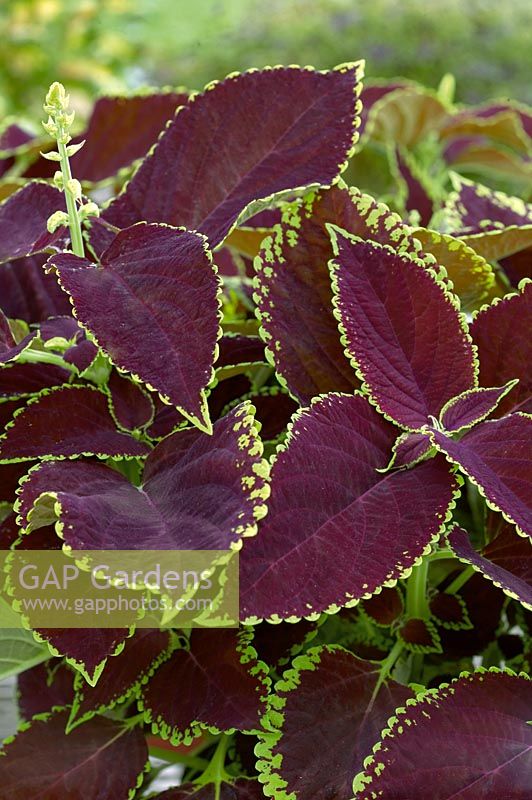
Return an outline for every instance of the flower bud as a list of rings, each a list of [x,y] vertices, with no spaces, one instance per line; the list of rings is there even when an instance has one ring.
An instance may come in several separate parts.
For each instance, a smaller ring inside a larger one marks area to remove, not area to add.
[[[53,233],[59,228],[63,226],[68,225],[69,221],[68,214],[62,211],[57,211],[50,216],[47,221],[47,229],[49,233]]]

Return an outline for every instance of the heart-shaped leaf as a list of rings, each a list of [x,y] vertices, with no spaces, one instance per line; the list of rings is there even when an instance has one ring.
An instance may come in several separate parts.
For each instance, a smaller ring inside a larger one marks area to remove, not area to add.
[[[39,715],[29,724],[23,724],[17,736],[5,743],[0,760],[3,793],[6,800],[37,800],[41,798],[85,798],[90,790],[90,800],[128,800],[139,786],[148,761],[147,746],[141,729],[133,727],[127,721],[117,721],[99,717],[91,720],[68,735],[64,733],[69,711],[61,711],[51,714]]]
[[[131,550],[210,550],[239,549],[242,537],[255,534],[257,519],[266,512],[264,501],[267,497],[266,464],[261,458],[262,448],[253,425],[252,407],[245,403],[215,423],[213,435],[209,438],[192,428],[176,432],[162,441],[152,452],[146,461],[142,488],[137,488],[116,471],[96,463],[78,462],[67,465],[59,461],[48,462],[33,470],[21,489],[19,507],[21,518],[35,525],[35,506],[46,506],[50,492],[58,500],[55,512],[64,526],[64,541],[74,549]]]
[[[529,457],[529,444],[532,431],[532,418],[522,413],[515,413],[498,420],[485,421],[466,434],[460,441],[455,441],[439,431],[431,431],[431,437],[436,447],[464,472],[479,488],[491,507],[501,511],[508,520],[515,523],[522,532],[532,535],[532,469]]]
[[[13,421],[7,425],[3,436],[0,440],[0,459],[2,463],[22,461],[48,457],[69,458],[92,454],[101,457],[131,457],[148,455],[149,447],[126,434],[118,431],[109,410],[107,394],[93,387],[68,385],[47,390],[29,400],[26,406],[15,413]]]
[[[48,263],[56,269],[62,287],[70,294],[78,320],[92,332],[101,347],[118,367],[135,375],[198,426],[211,431],[206,409],[205,390],[211,379],[219,327],[218,282],[204,238],[198,234],[168,226],[140,224],[119,233],[102,256],[102,267],[70,254],[55,255]]]
[[[430,690],[401,709],[385,731],[363,775],[357,776],[354,785],[356,798],[362,800],[378,797],[407,797],[411,800],[425,800],[429,785],[432,800],[465,800],[471,798],[504,798],[510,800],[526,797],[529,792],[532,760],[532,685],[526,677],[495,671],[478,670],[436,690]]]
[[[296,415],[285,446],[279,452],[272,467],[269,509],[258,536],[244,546],[240,559],[241,615],[244,620],[299,618],[334,611],[368,597],[383,585],[392,584],[412,567],[437,535],[458,487],[441,459],[432,460],[407,471],[377,472],[387,466],[396,430],[378,415],[361,395],[329,395],[316,401],[312,406]]]
[[[255,298],[259,309],[263,335],[267,345],[267,353],[278,374],[291,392],[301,403],[308,403],[315,395],[331,391],[350,391],[359,383],[344,354],[331,304],[332,294],[327,263],[334,256],[326,223],[332,223],[367,238],[404,247],[408,247],[408,229],[397,214],[393,214],[386,206],[359,192],[341,185],[320,193],[310,193],[302,202],[285,206],[281,225],[277,226],[273,236],[265,241],[259,257],[256,261]]]
[[[466,531],[456,525],[447,535],[450,545],[457,557],[470,564],[478,571],[502,589],[507,595],[518,600],[527,608],[532,610],[532,543],[526,538],[517,535],[510,524],[505,523],[501,533],[484,548],[480,554],[473,547]]]
[[[183,741],[188,744],[205,729],[215,732],[239,730],[252,731],[259,729],[260,718],[265,709],[265,703],[269,685],[265,665],[257,661],[256,653],[250,645],[250,634],[228,629],[194,629],[187,647],[176,650],[168,661],[163,664],[143,689],[141,702],[147,722],[152,722],[152,731],[175,744]],[[196,691],[184,693],[178,687],[194,686]]]
[[[60,228],[51,235],[47,230],[47,219],[58,210],[66,211],[64,196],[59,190],[43,182],[35,181],[27,184],[0,204],[0,263],[40,253],[53,246],[59,246],[65,235],[65,228]]]
[[[350,797],[353,776],[362,768],[364,760],[390,715],[412,697],[411,690],[391,680],[379,687],[379,667],[361,660],[342,648],[328,646],[312,649],[295,660],[293,666],[276,685],[271,701],[271,708],[264,721],[265,732],[260,733],[261,742],[256,749],[259,760],[257,765],[266,795],[297,800],[327,800],[334,797]]]
[[[474,342],[478,349],[480,368],[479,380],[482,386],[493,386],[502,385],[508,381],[516,378],[520,381],[502,401],[494,412],[497,417],[514,410],[532,412],[532,375],[529,367],[532,362],[532,337],[528,335],[532,325],[532,281],[522,284],[518,293],[512,293],[501,299],[494,300],[491,305],[483,307],[473,319],[470,330]]]
[[[430,416],[437,416],[446,401],[475,385],[476,375],[475,355],[465,321],[455,306],[451,296],[429,268],[408,253],[398,254],[389,247],[366,241],[330,226],[336,257],[331,266],[337,316],[348,352],[375,404],[387,416],[408,429],[420,428],[429,422]]]
[[[76,677],[71,700],[72,708],[67,728],[68,732],[96,715],[113,708],[116,704],[130,696],[135,696],[142,684],[150,678],[163,661],[169,657],[173,645],[168,631],[145,629],[139,629],[132,637],[127,640],[121,653],[108,659],[104,670],[95,687],[90,687],[79,673]]]
[[[206,233],[212,247],[220,244],[238,221],[260,209],[259,201],[306,187],[329,186],[342,170],[356,140],[363,63],[359,62],[327,72],[318,72],[308,68],[282,67],[230,76],[220,83],[213,83],[181,109],[120,196],[114,201],[104,214],[106,221],[123,228],[142,220],[180,225]]]
[[[432,621],[420,618],[413,617],[405,621],[398,629],[397,633],[405,648],[414,653],[441,653],[442,649],[440,639],[437,630]]]
[[[511,380],[505,386],[485,389],[481,388],[470,389],[447,402],[440,413],[440,423],[447,432],[457,433],[469,428],[492,414],[506,395],[513,389],[518,380]]]
[[[460,595],[443,592],[435,592],[430,598],[429,603],[429,607],[432,617],[437,624],[445,629],[456,630],[470,630],[473,626],[468,615],[466,603]]]

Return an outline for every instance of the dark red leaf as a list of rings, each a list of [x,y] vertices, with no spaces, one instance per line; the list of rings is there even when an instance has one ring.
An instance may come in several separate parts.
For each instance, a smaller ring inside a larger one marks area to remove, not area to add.
[[[257,661],[255,652],[249,645],[249,636],[230,629],[214,629],[208,630],[194,629],[191,633],[189,647],[175,651],[170,659],[160,667],[154,676],[142,690],[142,704],[153,731],[176,744],[181,741],[189,743],[205,729],[225,731],[238,730],[251,731],[259,728],[261,715],[265,709],[268,682],[265,676],[265,667]],[[179,687],[192,687],[194,691],[182,692]]]
[[[16,737],[5,744],[0,762],[0,776],[3,800],[79,800],[83,798],[93,800],[127,800],[139,784],[148,759],[147,746],[141,729],[128,727],[127,722],[110,720],[102,717],[95,718],[67,736],[64,731],[69,712],[63,711],[35,719],[29,727],[22,728]]]
[[[0,262],[9,261],[39,253],[53,246],[57,246],[65,236],[65,228],[59,228],[53,235],[47,232],[47,220],[56,211],[66,209],[63,193],[51,186],[41,182],[30,182],[12,195],[0,205]]]
[[[412,697],[411,689],[389,680],[378,689],[379,667],[359,659],[340,647],[327,647],[314,648],[296,659],[293,666],[276,686],[271,712],[265,720],[266,732],[259,734],[264,742],[255,748],[259,758],[258,766],[267,796],[290,797],[299,800],[326,800],[352,797],[351,783],[356,773],[363,768],[363,763],[390,715]]]
[[[389,626],[403,613],[404,607],[404,603],[402,594],[396,586],[391,588],[384,588],[381,593],[376,594],[370,599],[363,601],[362,606],[364,612],[370,616],[378,625]]]
[[[353,237],[336,228],[333,232],[337,256],[331,264],[336,311],[350,356],[356,364],[374,401],[383,413],[407,428],[415,429],[427,424],[431,416],[436,416],[448,400],[475,385],[475,356],[465,323],[451,297],[422,262],[407,254],[398,254],[388,247]]]
[[[408,237],[406,227],[397,214],[391,213],[387,207],[353,189],[334,187],[325,192],[310,194],[303,202],[286,207],[281,225],[265,243],[255,264],[257,271],[255,298],[260,312],[263,334],[267,343],[269,358],[293,395],[302,403],[308,403],[315,395],[332,391],[350,391],[360,383],[345,357],[332,307],[332,294],[328,263],[334,254],[326,224],[333,223],[366,238],[404,246]]]
[[[424,694],[412,704],[407,704],[390,723],[362,777],[358,776],[354,786],[356,796],[362,800],[378,797],[426,800],[428,785],[432,800],[461,800],[486,799],[523,800],[529,794],[532,763],[532,728],[528,722],[532,717],[532,683],[524,677],[519,677],[511,673],[487,672],[483,670],[460,678],[450,684]]]
[[[21,461],[45,457],[71,458],[85,454],[92,454],[109,457],[132,456],[146,456],[150,448],[126,434],[119,432],[110,413],[106,394],[92,387],[69,385],[52,389],[29,400],[25,408],[16,413],[13,422],[9,424],[0,442],[0,462]]]
[[[391,447],[396,437],[396,429],[380,417],[363,396],[328,395],[297,415],[285,446],[280,450],[272,467],[270,508],[256,538],[245,543],[240,557],[241,611],[243,620],[300,618],[354,603],[400,577],[422,553],[439,531],[457,487],[443,460],[434,459],[413,469],[379,473],[389,463]]]
[[[472,546],[466,531],[456,525],[448,535],[450,546],[459,558],[471,564],[482,574],[503,590],[511,597],[515,598],[532,611],[532,544],[528,539],[516,535],[511,525],[505,523],[499,535],[493,540],[479,553]]]
[[[142,220],[180,225],[205,233],[213,247],[222,241],[246,209],[258,211],[257,200],[298,188],[330,184],[341,171],[354,143],[359,104],[356,99],[360,89],[362,63],[322,73],[309,69],[282,67],[230,76],[220,83],[211,84],[178,112],[155,148],[120,195],[105,212],[105,219],[122,228]]]
[[[50,711],[55,707],[64,707],[72,704],[74,696],[74,672],[67,666],[58,660],[50,660],[25,671],[18,676],[17,687],[18,707],[22,719],[29,720],[35,715]]]
[[[435,445],[454,463],[477,484],[482,493],[493,507],[501,511],[507,519],[513,522],[525,533],[532,535],[532,464],[529,457],[529,446],[532,429],[532,418],[522,413],[514,413],[499,420],[485,421],[464,435],[460,441],[455,441],[439,431],[431,431],[431,436]]]
[[[532,337],[528,333],[532,328],[532,283],[525,283],[519,292],[494,301],[491,305],[485,307],[476,315],[470,328],[472,338],[478,349],[480,368],[479,380],[482,386],[494,386],[501,385],[517,377],[520,381],[501,402],[494,413],[497,417],[514,410],[532,412],[532,374],[530,368],[532,361]]]
[[[118,702],[137,693],[142,683],[146,681],[169,655],[171,648],[171,639],[168,631],[151,630],[146,628],[138,630],[131,638],[127,639],[122,652],[108,659],[104,670],[95,687],[90,687],[81,675],[77,675],[75,681],[75,689],[69,702],[73,706],[68,725],[69,731],[93,717],[94,715],[113,708]]]
[[[42,267],[46,260],[46,255],[37,255],[27,258],[22,258],[0,265],[0,306],[6,315],[11,318],[21,319],[29,323],[38,323],[52,316],[71,313],[71,306],[68,297],[60,288],[54,276],[46,274]]]
[[[118,234],[102,257],[102,267],[70,254],[55,255],[49,262],[58,272],[61,285],[72,297],[77,319],[93,333],[100,347],[108,354],[115,365],[137,377],[175,406],[189,419],[206,430],[211,430],[206,408],[205,389],[210,382],[219,326],[218,292],[219,285],[204,238],[195,233],[160,225],[139,224]]]
[[[215,423],[213,435],[209,437],[192,428],[180,431],[165,439],[154,449],[146,461],[142,487],[137,488],[118,472],[98,463],[82,461],[70,463],[55,461],[42,464],[23,485],[20,496],[20,514],[26,519],[34,504],[43,493],[54,492],[60,503],[59,515],[64,524],[64,539],[73,549],[136,550],[222,550],[237,547],[242,537],[254,534],[258,518],[265,513],[264,500],[267,496],[266,465],[261,458],[262,449],[254,428],[248,405],[244,404]]]

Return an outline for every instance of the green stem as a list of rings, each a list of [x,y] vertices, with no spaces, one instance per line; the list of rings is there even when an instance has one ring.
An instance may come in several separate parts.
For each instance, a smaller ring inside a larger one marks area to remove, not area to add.
[[[406,607],[407,613],[410,618],[416,618],[427,619],[430,615],[427,598],[427,583],[428,569],[430,561],[430,557],[425,557],[419,565],[413,569],[407,583]],[[423,671],[423,653],[414,653],[412,656],[412,663],[410,680],[420,683]]]
[[[377,681],[366,713],[370,711],[384,682],[389,676],[395,664],[399,658],[404,648],[404,642],[398,639],[390,652],[386,658],[382,663]]]
[[[430,558],[424,558],[422,562],[418,566],[413,568],[412,572],[407,582],[407,612],[410,617],[421,618],[428,618],[429,614],[428,604],[426,595],[428,568],[430,562]]]
[[[455,553],[450,549],[449,548],[445,549],[439,550],[433,553],[428,557],[431,564],[434,561],[442,559],[451,559],[456,558]]]
[[[484,514],[485,508],[483,499],[477,486],[469,480],[467,480],[466,487],[468,501],[475,529],[479,532],[483,532],[484,528]]]
[[[76,368],[67,362],[60,356],[52,352],[28,349],[22,352],[17,359],[19,363],[44,363],[59,366],[72,372],[76,372]]]
[[[453,594],[458,592],[465,584],[476,572],[472,566],[468,566],[455,578],[445,591],[449,594]]]
[[[80,222],[76,205],[76,201],[68,188],[68,183],[72,178],[69,160],[67,153],[66,145],[61,140],[60,136],[57,141],[58,147],[58,151],[61,158],[60,162],[64,185],[64,191],[69,219],[69,226],[71,238],[72,250],[76,256],[84,257],[84,248]]]
[[[208,766],[208,762],[204,759],[195,756],[189,755],[172,750],[155,746],[150,746],[149,751],[150,755],[160,760],[170,763],[180,764],[187,767],[193,768],[199,771],[203,770]]]
[[[226,772],[225,767],[226,754],[231,740],[230,735],[222,734],[220,738],[215,752],[209,764],[201,776],[200,776],[193,782],[200,787],[210,783],[214,784],[214,800],[220,800],[221,794],[221,787],[224,782],[232,781],[232,777]]]

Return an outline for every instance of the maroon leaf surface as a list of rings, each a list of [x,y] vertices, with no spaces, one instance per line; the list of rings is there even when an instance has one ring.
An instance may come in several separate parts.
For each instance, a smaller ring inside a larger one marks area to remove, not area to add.
[[[29,323],[41,322],[51,316],[71,313],[71,307],[68,297],[60,288],[54,276],[46,274],[42,267],[46,260],[46,255],[37,255],[31,257],[18,259],[0,265],[0,306],[6,315],[11,318],[21,319]]]
[[[142,488],[137,488],[119,473],[98,463],[79,462],[67,464],[58,461],[45,463],[33,472],[21,489],[20,512],[25,519],[42,493],[53,492],[61,505],[60,518],[65,524],[64,541],[75,549],[134,550],[220,550],[238,547],[242,537],[252,535],[256,529],[256,519],[265,513],[264,500],[267,495],[265,476],[266,465],[261,458],[262,449],[253,427],[253,418],[246,403],[215,423],[213,435],[209,437],[192,428],[175,433],[161,442],[146,460]]]
[[[464,430],[481,421],[493,413],[507,394],[512,390],[517,381],[510,381],[507,385],[495,388],[477,388],[469,390],[448,401],[442,410],[440,416],[441,425],[449,433],[454,433]]]
[[[314,648],[294,661],[294,668],[286,672],[275,688],[271,711],[265,719],[266,732],[261,734],[262,743],[256,749],[259,759],[258,768],[268,796],[290,797],[296,800],[326,800],[351,796],[351,786],[354,775],[363,768],[363,763],[389,717],[412,696],[411,689],[389,680],[378,689],[379,667],[361,660],[342,648],[326,646],[322,648]]]
[[[261,339],[257,336],[249,336],[237,334],[225,333],[219,343],[219,351],[218,358],[215,364],[216,369],[235,365],[257,363],[265,362],[264,347]]]
[[[6,366],[0,370],[0,396],[2,400],[30,397],[37,394],[43,390],[61,386],[67,382],[71,373],[59,366],[46,364],[16,364]]]
[[[432,460],[411,470],[380,473],[375,470],[387,467],[396,430],[378,415],[363,396],[329,395],[296,416],[285,447],[278,454],[272,468],[268,513],[256,538],[246,543],[240,556],[241,608],[242,619],[305,617],[351,604],[398,578],[413,565],[439,531],[457,487],[442,459]]]
[[[475,385],[475,361],[473,349],[462,318],[449,295],[422,262],[406,254],[399,255],[390,248],[367,242],[334,228],[333,239],[337,255],[331,266],[337,315],[349,354],[357,366],[373,399],[382,412],[407,428],[419,428],[426,424],[431,416],[437,416],[446,401]]]
[[[336,186],[327,191],[311,194],[301,203],[292,204],[285,209],[282,223],[265,243],[256,262],[255,298],[260,312],[262,329],[271,361],[293,395],[302,403],[307,403],[316,395],[330,391],[349,391],[360,384],[344,353],[332,307],[332,294],[328,262],[334,256],[326,223],[333,223],[362,237],[404,246],[408,230],[396,214],[392,214],[386,206],[355,190]]]
[[[480,554],[473,547],[466,531],[456,525],[448,535],[449,543],[457,557],[469,563],[478,571],[502,589],[510,596],[517,599],[532,611],[532,543],[526,538],[519,536],[512,530],[512,526],[506,523],[503,528],[501,533],[484,548]]]
[[[175,743],[182,741],[189,743],[205,729],[224,731],[240,730],[251,731],[258,729],[261,715],[264,711],[268,685],[264,666],[257,661],[255,651],[249,647],[249,636],[230,629],[193,629],[188,648],[176,650],[170,659],[160,667],[154,676],[142,690],[142,704],[148,722],[152,723],[152,731]],[[181,687],[194,686],[194,691],[184,693]]]
[[[530,257],[532,253],[532,205],[525,203],[520,197],[514,197],[492,190],[485,186],[461,178],[456,180],[457,190],[447,201],[447,213],[453,233],[463,239],[481,255],[488,260],[499,260],[505,268],[515,286],[522,277],[530,277]],[[520,259],[519,253],[524,253],[524,262]],[[516,263],[512,264],[515,257]]]
[[[118,234],[102,257],[102,267],[70,254],[55,255],[49,262],[57,270],[62,287],[71,295],[77,317],[94,335],[100,346],[117,366],[133,374],[175,406],[189,419],[206,430],[210,429],[205,404],[205,390],[211,379],[219,323],[218,297],[219,285],[204,238],[194,233],[165,226],[140,224]]]
[[[79,673],[75,680],[75,689],[70,700],[72,707],[68,725],[69,732],[78,725],[85,722],[96,714],[112,708],[124,698],[136,694],[142,682],[146,680],[169,655],[171,648],[170,632],[140,628],[131,638],[127,639],[122,652],[108,659],[104,670],[95,687],[90,687]]]
[[[154,94],[142,94],[128,97],[118,96],[100,97],[95,103],[86,131],[78,136],[75,141],[85,140],[85,146],[72,158],[72,168],[78,180],[97,182],[113,176],[120,170],[146,154],[179,106],[186,104],[189,95],[184,92],[162,92]]]
[[[67,736],[64,731],[69,712],[64,711],[37,718],[28,726],[22,728],[15,738],[5,744],[0,762],[0,778],[4,800],[57,800],[61,798],[95,800],[127,800],[139,784],[148,759],[147,746],[141,729],[128,727],[127,722],[115,721],[101,717],[92,720]]]
[[[304,187],[330,184],[342,170],[354,144],[363,64],[359,62],[321,73],[308,68],[282,67],[230,76],[221,82],[211,84],[178,112],[153,151],[145,160],[122,194],[113,202],[104,215],[109,222],[122,228],[142,220],[180,225],[205,233],[213,247],[222,242],[244,211],[259,199]]]
[[[518,292],[496,300],[489,306],[484,307],[475,317],[470,328],[471,336],[478,349],[480,368],[479,381],[482,386],[493,386],[502,385],[508,381],[516,378],[520,381],[501,402],[495,412],[495,416],[500,416],[513,410],[532,411],[532,374],[530,368],[532,361],[532,337],[528,334],[532,327],[532,283],[525,283]]]
[[[119,425],[127,430],[132,430],[144,428],[153,421],[154,413],[154,406],[150,397],[139,384],[120,374],[117,370],[113,370],[108,381],[108,387],[110,394],[112,412]]]
[[[435,204],[422,180],[417,173],[414,162],[405,151],[400,148],[395,148],[395,157],[397,173],[402,190],[402,201],[407,212],[415,212],[420,225],[424,226],[428,226],[435,210]]]
[[[30,182],[12,195],[0,205],[0,263],[39,253],[58,243],[64,237],[65,229],[60,227],[53,235],[47,232],[47,219],[58,210],[66,211],[64,196],[58,189],[41,182]]]
[[[430,598],[429,603],[429,607],[432,617],[437,624],[445,628],[453,630],[470,629],[473,627],[468,615],[465,601],[458,595],[442,592],[436,592]]]
[[[481,492],[492,506],[501,511],[507,519],[513,522],[525,533],[532,535],[532,466],[529,455],[532,418],[521,413],[515,413],[501,419],[483,422],[470,431],[459,441],[455,441],[438,431],[432,431],[431,436],[435,445],[454,463],[477,484]]]
[[[431,449],[432,445],[429,434],[412,432],[403,432],[397,439],[392,448],[393,454],[393,458],[389,466],[392,466],[397,468],[405,466],[413,466],[424,458]]]
[[[397,587],[385,588],[380,592],[369,599],[362,602],[361,606],[366,614],[379,625],[384,626],[389,626],[403,613],[404,607],[404,602],[402,592]]]
[[[398,629],[397,634],[403,643],[406,649],[415,653],[441,653],[442,650],[437,630],[431,621],[420,618],[413,617],[405,621]]]
[[[69,385],[52,389],[29,400],[25,408],[16,413],[12,423],[8,424],[4,435],[0,440],[0,462],[22,461],[45,457],[70,458],[86,454],[94,454],[102,457],[145,456],[149,451],[149,447],[126,434],[118,431],[109,410],[107,395],[93,387]]]
[[[18,708],[22,719],[29,720],[37,714],[51,711],[53,707],[64,707],[71,704],[74,698],[74,672],[67,666],[56,660],[50,660],[25,671],[18,676],[17,687]]]
[[[354,786],[357,799],[368,800],[375,797],[392,798],[407,797],[411,800],[426,800],[428,785],[432,800],[476,800],[480,798],[500,798],[506,800],[522,800],[529,794],[532,759],[532,684],[525,678],[509,673],[480,671],[461,677],[447,686],[425,693],[421,698],[401,709],[384,734],[363,777],[358,776]]]

